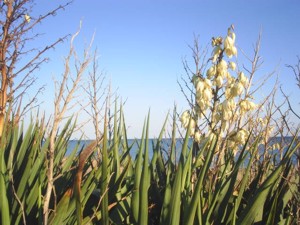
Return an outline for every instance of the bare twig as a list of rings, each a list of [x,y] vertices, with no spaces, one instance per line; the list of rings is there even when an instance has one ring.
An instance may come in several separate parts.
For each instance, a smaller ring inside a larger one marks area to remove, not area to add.
[[[48,153],[48,160],[47,175],[48,179],[46,192],[44,198],[43,214],[44,216],[44,224],[48,224],[49,210],[49,206],[51,195],[53,188],[54,166],[55,140],[59,125],[64,118],[65,112],[71,107],[69,107],[74,97],[75,92],[78,90],[79,84],[84,73],[90,61],[89,51],[90,47],[84,51],[84,56],[82,61],[78,60],[73,44],[80,31],[81,25],[79,29],[72,37],[71,40],[69,53],[65,60],[65,68],[64,72],[62,76],[62,82],[55,84],[60,86],[56,90],[54,104],[54,114],[52,126],[52,129],[50,133],[50,139]],[[76,72],[75,77],[71,77],[72,71],[70,67],[71,59],[75,59],[75,64]],[[68,85],[69,81],[71,83],[70,88]]]
[[[289,109],[299,120],[300,118],[300,117],[293,109],[289,100],[289,98],[284,92],[280,86],[280,89],[282,94],[285,98],[288,104]]]
[[[295,66],[289,65],[285,65],[293,71],[296,81],[297,86],[300,88],[300,59],[298,55],[297,58],[297,62]]]
[[[26,219],[26,214],[24,208],[24,206],[22,202],[18,196],[14,186],[14,179],[12,175],[12,187],[13,193],[15,197],[21,208],[23,223],[25,225],[27,224]]]
[[[11,112],[16,111],[15,109],[8,111],[8,105],[15,107],[19,107],[19,104],[11,103],[14,101],[18,102],[19,97],[24,95],[28,89],[30,87],[34,84],[36,80],[33,75],[34,71],[39,68],[41,64],[48,61],[47,57],[44,57],[45,53],[63,41],[67,37],[60,38],[40,50],[35,48],[27,49],[27,44],[31,41],[37,38],[40,34],[31,34],[35,26],[41,23],[42,21],[51,16],[55,16],[58,11],[65,9],[71,2],[59,6],[43,15],[42,15],[37,18],[31,18],[30,14],[34,3],[30,0],[15,0],[13,1],[1,1],[1,12],[4,16],[0,18],[0,23],[2,28],[0,32],[0,69],[1,73],[0,108],[0,136],[2,135],[4,123],[4,118],[11,116]],[[27,105],[31,105],[31,103],[35,101],[36,96],[34,96]],[[19,115],[20,118],[28,111],[25,109]],[[21,119],[14,120],[15,124]],[[14,95],[18,92],[18,97]]]

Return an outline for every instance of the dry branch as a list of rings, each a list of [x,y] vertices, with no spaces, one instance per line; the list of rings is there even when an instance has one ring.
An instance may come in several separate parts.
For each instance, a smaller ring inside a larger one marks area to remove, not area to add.
[[[65,118],[65,114],[70,108],[75,93],[78,89],[82,77],[85,72],[90,61],[90,57],[89,53],[90,47],[84,51],[84,56],[82,61],[78,60],[75,49],[73,44],[74,40],[78,35],[80,31],[81,26],[78,31],[72,36],[70,45],[70,49],[68,55],[65,59],[65,68],[64,72],[62,76],[62,80],[60,83],[56,83],[58,89],[56,89],[54,104],[54,114],[53,118],[52,129],[50,133],[50,139],[48,153],[48,158],[47,177],[48,179],[46,192],[44,196],[43,214],[44,220],[44,224],[48,224],[49,211],[50,211],[49,207],[51,196],[53,189],[54,167],[55,141],[57,132],[60,124]],[[71,63],[72,59],[75,59],[75,66],[74,64],[76,75],[72,77]],[[71,82],[70,86],[67,85]]]
[[[32,33],[33,29],[45,19],[51,16],[55,16],[58,11],[65,9],[71,2],[59,6],[43,15],[42,15],[37,18],[31,18],[30,14],[34,4],[33,1],[27,0],[8,0],[3,2],[1,0],[0,21],[0,25],[2,29],[0,29],[0,71],[1,77],[0,84],[0,136],[2,136],[5,118],[9,118],[13,115],[10,113],[17,110],[15,109],[8,111],[8,105],[15,107],[19,107],[20,103],[14,104],[16,102],[24,100],[22,97],[26,92],[36,81],[33,74],[41,65],[48,60],[44,55],[49,50],[55,47],[59,43],[63,41],[66,37],[60,38],[49,45],[41,49],[37,49],[33,48],[27,49],[28,43],[36,39],[40,35]],[[20,118],[27,110],[28,108],[23,110],[19,115]],[[35,95],[29,102],[35,101],[36,97]],[[18,93],[18,97],[15,97],[16,93]],[[14,120],[15,124],[18,120]]]

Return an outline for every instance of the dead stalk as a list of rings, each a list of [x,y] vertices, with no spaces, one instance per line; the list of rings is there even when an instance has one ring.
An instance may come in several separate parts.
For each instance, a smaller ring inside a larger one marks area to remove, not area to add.
[[[87,114],[91,117],[93,125],[95,130],[96,139],[98,142],[98,146],[103,135],[100,129],[100,126],[102,122],[103,124],[104,117],[103,113],[106,101],[107,100],[106,95],[109,94],[108,86],[104,83],[105,79],[105,75],[103,72],[99,72],[99,69],[97,55],[97,51],[95,51],[93,58],[92,66],[92,70],[89,74],[89,81],[87,85],[87,87],[82,87],[88,96],[90,104],[90,110],[88,110],[84,109]],[[97,151],[98,158],[99,160],[101,155],[100,148],[98,148],[98,153]]]
[[[48,224],[49,210],[49,206],[51,197],[53,190],[54,166],[55,144],[55,140],[58,129],[60,124],[65,117],[66,111],[70,109],[70,105],[74,97],[74,93],[78,90],[79,84],[86,69],[90,61],[89,48],[85,50],[83,60],[81,61],[78,59],[73,45],[74,39],[79,35],[80,28],[71,38],[70,50],[65,60],[65,68],[64,72],[62,76],[62,80],[60,83],[56,83],[57,87],[54,103],[54,113],[52,127],[50,134],[50,139],[48,153],[47,177],[48,179],[46,192],[44,196],[43,214],[44,216],[44,224]],[[72,59],[76,60],[75,61],[75,77],[72,77],[72,72],[70,65]],[[70,86],[67,85],[71,82]]]

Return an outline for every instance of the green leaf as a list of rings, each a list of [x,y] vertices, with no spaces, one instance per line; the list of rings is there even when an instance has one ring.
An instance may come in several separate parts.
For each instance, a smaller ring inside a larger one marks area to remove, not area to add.
[[[173,169],[173,159],[175,163],[175,158],[174,154],[176,142],[176,114],[176,107],[174,107],[173,114],[173,120],[172,133],[171,150],[170,155],[167,162],[167,168],[166,172],[164,198],[163,200],[161,213],[160,218],[160,224],[167,224],[168,216],[170,213],[171,194],[172,192],[171,181],[171,177],[173,172],[172,167]],[[174,156],[174,160],[173,158]]]
[[[297,149],[300,145],[300,142],[296,145],[294,145],[296,137],[297,136],[295,136],[287,151],[282,160],[278,166],[268,177],[256,192],[252,199],[248,203],[242,214],[239,218],[237,222],[239,224],[244,225],[251,224],[256,221],[260,221],[263,210],[264,203],[271,189],[275,184],[278,179],[280,173],[281,173],[284,166],[289,160],[292,155]]]
[[[273,203],[269,212],[268,215],[267,223],[265,224],[271,225],[276,224],[275,221],[277,211],[278,199],[279,195],[278,197],[278,193],[276,193],[276,195],[274,197],[273,202],[272,200]]]
[[[204,145],[204,150],[208,152],[207,153],[204,164],[203,168],[201,168],[198,180],[196,185],[195,190],[192,196],[191,202],[187,210],[186,211],[187,213],[184,220],[187,225],[191,225],[194,223],[195,213],[196,215],[197,204],[199,203],[199,199],[204,179],[207,175],[208,170],[210,165],[216,148],[217,142],[217,137],[214,136],[211,141],[209,139],[207,142],[205,146]]]
[[[178,225],[180,222],[180,218],[181,212],[180,214],[181,200],[181,192],[183,184],[182,181],[183,171],[185,163],[186,152],[187,152],[190,133],[191,119],[190,121],[187,130],[183,145],[182,150],[180,157],[180,161],[176,173],[175,178],[172,189],[172,196],[169,211],[168,209],[167,223],[165,224],[174,225]]]
[[[105,114],[104,125],[103,139],[102,158],[101,171],[102,169],[101,182],[101,196],[103,197],[101,203],[101,213],[102,219],[101,217],[102,223],[102,225],[108,225],[109,223],[108,204],[108,194],[107,190],[108,186],[108,180],[110,176],[109,174],[108,167],[108,161],[107,142],[108,142],[107,137],[107,114]]]
[[[135,223],[138,223],[139,219],[139,209],[140,197],[140,193],[139,188],[140,190],[140,184],[142,169],[142,154],[144,146],[144,141],[145,127],[145,123],[144,123],[142,135],[141,140],[141,144],[140,144],[138,153],[136,161],[134,171],[135,169],[134,176],[134,181],[132,193],[132,200],[131,205],[132,203],[131,209],[132,207],[132,213],[133,219]]]
[[[140,195],[139,208],[139,215],[138,220],[140,225],[147,225],[148,223],[148,192],[150,180],[149,173],[149,148],[148,150],[149,144],[148,136],[149,132],[149,122],[150,112],[149,112],[147,120],[146,131],[145,144],[145,148],[143,166],[141,177]]]
[[[49,225],[66,224],[67,220],[67,219],[70,215],[69,205],[72,193],[72,191],[70,187],[65,193],[62,198],[58,203],[56,208],[56,212],[51,214],[49,218]]]
[[[4,157],[4,149],[0,149],[0,188],[1,192],[0,197],[0,212],[2,224],[10,224],[11,219],[10,216],[10,209],[7,196],[7,189],[6,185],[8,184],[7,173]]]
[[[118,179],[120,172],[120,166],[119,149],[119,140],[120,138],[118,134],[117,111],[117,101],[115,98],[115,104],[114,121],[114,126],[113,133],[114,131],[113,142],[113,168],[114,172],[113,176],[115,181]]]

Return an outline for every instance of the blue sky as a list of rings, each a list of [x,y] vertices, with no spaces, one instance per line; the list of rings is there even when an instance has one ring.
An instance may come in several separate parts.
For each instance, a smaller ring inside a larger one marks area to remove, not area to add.
[[[42,46],[64,35],[73,33],[77,30],[80,20],[84,21],[80,36],[75,44],[79,53],[89,41],[95,32],[93,47],[98,49],[100,70],[106,73],[107,78],[111,80],[113,89],[117,89],[122,99],[127,99],[125,110],[126,123],[129,127],[129,137],[140,137],[144,119],[150,107],[151,111],[151,119],[150,136],[157,136],[169,109],[171,111],[175,102],[179,111],[185,110],[187,105],[177,83],[185,74],[182,64],[182,59],[191,60],[191,52],[188,46],[193,44],[194,36],[198,36],[201,47],[207,47],[213,36],[225,36],[229,26],[234,23],[237,40],[237,45],[249,56],[253,56],[253,47],[260,31],[262,32],[261,53],[264,63],[257,73],[257,78],[275,70],[279,76],[279,80],[287,94],[292,96],[292,102],[299,113],[299,97],[300,90],[296,87],[294,78],[290,70],[285,67],[286,64],[295,64],[300,51],[300,3],[296,1],[194,1],[190,0],[184,1],[167,0],[137,1],[128,0],[118,1],[90,0],[76,1],[56,16],[45,21],[40,25],[37,31],[45,34],[33,44]],[[62,71],[63,64],[62,59],[66,54],[69,44],[65,42],[48,53],[51,61],[43,66],[38,84],[46,84],[46,89],[40,100],[45,102],[41,105],[46,111],[50,111],[52,102],[48,96],[54,95],[53,84],[53,76],[58,78]],[[46,12],[51,8],[65,1],[58,0],[37,2],[32,15],[38,15]],[[237,60],[249,67],[249,65],[240,51]],[[270,80],[267,89],[272,87],[274,80]],[[87,131],[88,135],[92,136],[92,132]]]

